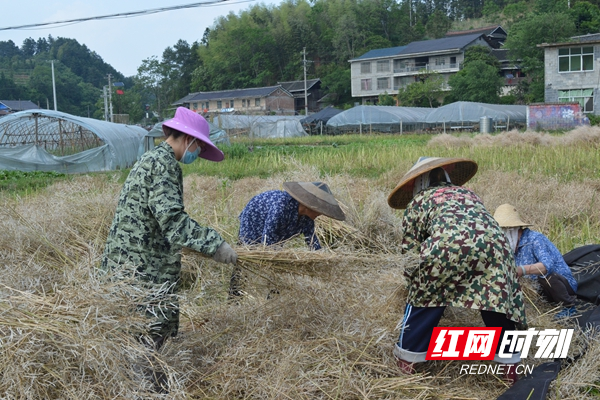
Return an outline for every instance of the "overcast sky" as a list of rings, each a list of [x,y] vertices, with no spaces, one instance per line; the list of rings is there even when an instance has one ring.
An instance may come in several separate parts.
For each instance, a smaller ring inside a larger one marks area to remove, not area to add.
[[[162,12],[154,14],[131,17],[88,21],[59,26],[51,26],[21,29],[0,30],[0,41],[12,40],[20,48],[24,39],[31,37],[36,40],[40,37],[63,37],[75,39],[100,55],[103,60],[128,77],[136,74],[142,60],[155,55],[160,59],[165,48],[175,45],[179,39],[186,40],[190,45],[195,41],[201,41],[205,28],[212,27],[217,17],[226,15],[231,12],[238,14],[256,4],[278,5],[281,0],[228,0],[215,5]],[[105,0],[100,1],[80,0],[15,0],[2,2],[0,14],[0,29],[17,26],[93,17],[199,3],[202,1],[186,0]]]

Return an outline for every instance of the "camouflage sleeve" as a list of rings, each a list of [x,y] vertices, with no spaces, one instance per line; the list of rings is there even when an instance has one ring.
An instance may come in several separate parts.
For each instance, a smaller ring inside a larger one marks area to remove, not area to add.
[[[401,250],[403,254],[408,252],[415,247],[420,245],[426,238],[426,234],[422,230],[422,225],[423,211],[421,205],[422,204],[421,195],[417,195],[407,206],[404,213],[401,226],[402,226],[403,236]]]
[[[168,242],[178,247],[187,247],[209,256],[213,255],[224,240],[214,229],[201,226],[184,211],[182,185],[177,173],[159,162],[155,167],[159,170],[153,176],[161,177],[150,184],[149,197],[148,201],[150,209],[159,225],[164,236]]]

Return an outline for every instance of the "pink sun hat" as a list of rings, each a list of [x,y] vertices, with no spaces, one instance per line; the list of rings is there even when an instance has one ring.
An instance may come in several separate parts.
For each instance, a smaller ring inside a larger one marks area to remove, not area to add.
[[[178,107],[173,118],[164,122],[162,125],[166,126],[196,138],[202,141],[207,145],[205,150],[200,152],[199,157],[216,162],[222,161],[225,158],[223,152],[216,147],[209,138],[210,130],[209,125],[205,118],[190,109],[183,107]]]

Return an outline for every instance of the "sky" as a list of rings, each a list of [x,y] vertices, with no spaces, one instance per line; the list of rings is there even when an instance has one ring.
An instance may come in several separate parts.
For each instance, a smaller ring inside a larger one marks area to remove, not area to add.
[[[191,44],[195,41],[200,42],[206,28],[211,27],[219,16],[225,16],[231,12],[237,14],[257,4],[261,4],[277,6],[281,0],[227,0],[214,5],[168,11],[148,15],[134,16],[28,28],[4,30],[4,28],[85,18],[201,3],[197,0],[108,0],[98,1],[82,0],[78,1],[60,0],[19,0],[3,2],[0,14],[0,41],[12,40],[20,48],[24,40],[30,37],[36,40],[49,35],[74,39],[99,55],[105,61],[127,77],[134,76],[143,60],[155,56],[161,59],[164,50],[175,45],[180,38]]]

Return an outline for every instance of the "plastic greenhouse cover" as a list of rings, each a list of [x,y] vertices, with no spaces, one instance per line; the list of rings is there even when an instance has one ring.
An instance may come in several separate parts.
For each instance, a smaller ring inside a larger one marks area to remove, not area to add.
[[[338,127],[352,125],[381,124],[419,123],[423,122],[427,114],[432,110],[431,108],[413,107],[383,106],[356,106],[334,116],[327,122],[327,126],[331,126]]]
[[[42,127],[45,132],[54,130],[58,133],[60,121],[67,121],[85,128],[97,136],[104,144],[98,147],[92,148],[76,154],[64,156],[55,156],[49,153],[41,146],[34,144],[0,147],[0,169],[30,171],[38,170],[71,173],[112,170],[130,167],[136,161],[138,149],[146,130],[137,126],[119,124],[71,115],[66,113],[50,110],[37,109],[18,112],[0,118],[0,143],[5,143],[4,135],[16,129],[29,132],[35,131],[35,125],[37,120],[39,131]]]
[[[491,118],[495,121],[503,121],[520,122],[525,123],[527,118],[527,106],[521,105],[502,105],[471,102],[455,102],[432,110],[427,116],[424,122],[432,124],[440,124],[445,123],[449,124],[456,123],[479,123],[482,117],[487,117]]]
[[[232,129],[249,130],[251,136],[257,137],[268,138],[307,136],[300,122],[303,116],[272,116],[250,115],[219,115],[217,119],[212,123],[217,124],[223,129]]]

